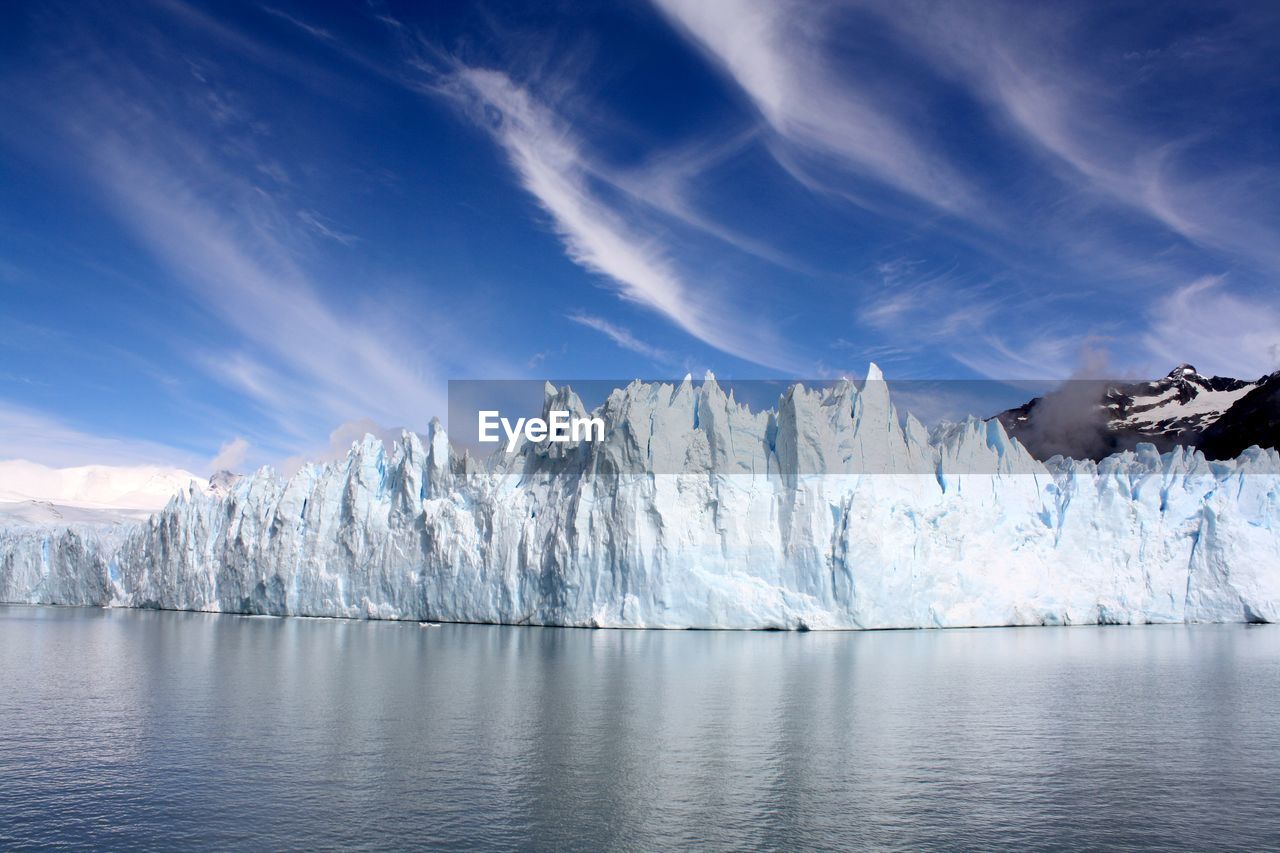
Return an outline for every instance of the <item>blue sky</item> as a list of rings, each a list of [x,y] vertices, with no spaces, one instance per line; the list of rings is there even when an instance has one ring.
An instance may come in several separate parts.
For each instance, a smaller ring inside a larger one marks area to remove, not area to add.
[[[312,3],[54,2],[0,8],[0,455],[57,464],[163,462],[205,471],[330,454],[364,429],[416,428],[445,413],[448,378],[673,377],[706,369],[738,378],[861,376],[874,359],[890,378],[1061,378],[1085,371],[1157,376],[1184,360],[1207,372],[1252,377],[1280,368],[1280,5],[1261,3],[1068,4],[659,0],[653,3]]]

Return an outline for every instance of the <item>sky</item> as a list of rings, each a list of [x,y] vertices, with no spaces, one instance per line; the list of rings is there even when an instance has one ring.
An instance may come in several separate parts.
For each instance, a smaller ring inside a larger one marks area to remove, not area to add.
[[[708,370],[736,379],[863,377],[872,360],[892,379],[1008,379],[1162,375],[1182,361],[1207,373],[1253,378],[1280,368],[1280,4],[927,2],[908,0],[664,0],[622,3],[343,3],[54,0],[0,5],[0,456],[51,464],[173,464],[201,473],[334,456],[365,431],[420,430],[446,411],[449,379],[679,377]]]

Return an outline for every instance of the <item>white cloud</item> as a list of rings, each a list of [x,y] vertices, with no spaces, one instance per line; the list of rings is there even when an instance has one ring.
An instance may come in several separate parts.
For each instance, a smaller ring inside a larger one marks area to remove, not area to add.
[[[690,287],[677,271],[666,246],[604,200],[590,185],[591,169],[571,131],[553,113],[501,72],[484,69],[460,68],[444,83],[442,91],[470,108],[475,119],[487,129],[504,150],[526,190],[534,196],[551,217],[568,256],[579,265],[612,281],[622,298],[658,312],[690,335],[717,349],[754,363],[783,370],[796,370],[797,359],[787,354],[775,337],[736,308],[729,293]]]
[[[644,356],[658,362],[668,363],[672,361],[670,354],[635,337],[630,330],[616,325],[602,318],[582,313],[575,313],[566,316],[570,321],[604,334],[620,347]]]
[[[953,211],[971,210],[977,206],[967,180],[902,118],[903,107],[912,99],[900,91],[884,96],[858,85],[857,79],[844,79],[832,65],[823,39],[828,31],[824,16],[836,6],[791,0],[655,0],[656,6],[746,94],[770,128],[784,141],[799,150],[834,156],[855,171],[940,208]],[[793,152],[779,159],[783,165],[801,172],[797,176],[818,187],[796,163],[800,158]]]
[[[219,407],[219,432],[251,439],[258,453],[286,453],[316,444],[317,426],[367,416],[383,422],[424,425],[446,411],[445,376],[465,370],[502,375],[511,373],[498,348],[486,348],[464,321],[478,306],[448,287],[426,287],[423,281],[341,281],[313,262],[312,234],[347,245],[357,238],[309,203],[306,186],[263,177],[278,170],[270,120],[256,112],[257,101],[230,83],[219,61],[206,59],[142,29],[128,46],[108,45],[88,26],[67,37],[76,50],[62,49],[25,90],[57,92],[48,98],[24,97],[22,105],[49,130],[36,144],[6,136],[33,156],[84,181],[84,198],[101,204],[163,269],[164,285],[201,319],[192,325],[156,323],[153,332],[242,399]],[[261,55],[236,42],[246,60],[276,67],[281,57]],[[181,70],[157,88],[155,63]],[[398,300],[378,299],[383,284],[401,286]],[[312,173],[310,161],[294,160],[300,180]],[[233,30],[218,35],[234,41]]]
[[[1252,379],[1280,369],[1280,305],[1231,293],[1227,288],[1225,275],[1203,277],[1178,288],[1157,303],[1151,313],[1149,330],[1144,337],[1145,344],[1153,355],[1170,365],[1186,362],[1194,364],[1200,372]]]
[[[390,422],[423,423],[446,410],[444,371],[466,361],[474,349],[446,324],[419,310],[411,327],[400,307],[346,294],[301,264],[307,254],[296,240],[298,224],[340,243],[353,240],[314,210],[295,207],[284,189],[267,193],[254,180],[263,157],[255,150],[253,123],[249,117],[227,119],[246,123],[238,128],[237,145],[220,144],[199,133],[199,123],[181,123],[151,102],[146,92],[77,74],[70,99],[57,114],[74,156],[109,207],[211,319],[224,325],[221,338],[187,343],[193,361],[223,383],[256,401],[263,413],[277,422],[303,447],[314,434],[314,424],[367,416]],[[417,333],[419,327],[439,326],[429,337]],[[493,355],[482,355],[477,364],[491,366]],[[192,87],[213,86],[197,80]]]
[[[1280,267],[1280,244],[1273,230],[1259,226],[1261,211],[1271,210],[1280,176],[1257,167],[1211,169],[1182,156],[1211,133],[1211,128],[1197,127],[1184,137],[1163,138],[1125,117],[1135,110],[1124,102],[1125,89],[1112,72],[1095,69],[1079,59],[1078,43],[1089,38],[1078,10],[1069,5],[934,3],[917,0],[866,0],[860,8],[875,12],[898,34],[899,44],[962,82],[1026,140],[1070,169],[1062,176],[1068,189],[1077,190],[1076,181],[1110,202],[1141,212],[1192,243],[1249,258],[1273,271]]]
[[[89,433],[42,412],[0,402],[0,457],[23,460],[56,468],[96,464],[119,466],[161,465],[201,472],[207,467],[198,455],[161,443]]]
[[[996,237],[1016,235],[1018,197],[979,187],[938,142],[949,133],[934,117],[914,112],[920,98],[892,74],[864,74],[838,64],[838,54],[884,50],[853,38],[838,43],[832,33],[882,27],[897,48],[968,90],[1000,126],[1045,157],[1046,175],[1056,175],[1061,194],[1028,212],[1054,231],[1056,250],[1068,254],[1094,217],[1086,213],[1073,223],[1065,211],[1046,212],[1069,196],[1073,205],[1094,209],[1099,202],[1136,212],[1199,247],[1242,259],[1271,275],[1280,269],[1280,242],[1273,227],[1280,176],[1273,168],[1197,156],[1197,145],[1213,137],[1214,127],[1189,126],[1182,135],[1162,136],[1130,117],[1141,110],[1113,69],[1090,65],[1085,57],[1098,58],[1085,15],[1073,6],[891,0],[825,3],[808,0],[653,0],[654,5],[747,96],[778,141],[772,148],[780,163],[805,185],[822,192],[838,186],[837,174],[809,154],[826,151],[861,173],[953,213]],[[869,197],[850,195],[858,204],[876,206]]]
[[[236,437],[231,440],[222,444],[218,452],[209,463],[209,468],[214,471],[222,471],[226,470],[235,471],[242,466],[247,456],[250,446],[249,442],[242,437]]]
[[[300,220],[316,233],[321,236],[346,246],[354,245],[360,239],[352,234],[347,233],[341,230],[314,211],[300,210],[297,214]]]
[[[263,401],[273,406],[334,414],[366,412],[424,418],[443,409],[442,383],[409,363],[416,348],[388,328],[380,328],[387,320],[335,309],[320,295],[315,285],[261,232],[246,238],[244,224],[230,219],[204,200],[190,170],[180,177],[163,158],[146,158],[136,149],[107,142],[94,150],[100,179],[139,238],[173,269],[199,300],[260,350],[272,354],[284,370],[303,380],[304,400],[280,399],[278,387],[258,386]]]
[[[1066,379],[1073,375],[1082,352],[1092,336],[1085,333],[1053,333],[1047,330],[1000,334],[989,332],[971,340],[963,340],[948,353],[955,360],[982,375],[997,380],[1029,380]]]
[[[745,132],[730,133],[726,139],[716,136],[654,151],[643,163],[622,168],[603,168],[598,162],[589,164],[592,175],[674,221],[708,235],[740,252],[766,261],[780,268],[803,274],[813,274],[814,269],[757,236],[751,236],[717,219],[702,209],[697,189],[723,162],[758,140],[759,132],[753,128]]]
[[[269,6],[263,6],[262,11],[286,21],[306,33],[318,39],[325,41],[333,41],[334,37],[329,31],[301,20],[285,12]]]

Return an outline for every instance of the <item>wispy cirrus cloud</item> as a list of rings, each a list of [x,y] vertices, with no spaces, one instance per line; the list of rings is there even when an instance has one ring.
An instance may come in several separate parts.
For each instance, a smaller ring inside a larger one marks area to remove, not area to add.
[[[297,214],[298,218],[313,231],[323,237],[346,246],[354,245],[359,239],[356,235],[345,232],[319,214],[309,210],[299,210]]]
[[[657,312],[703,343],[752,363],[783,370],[798,370],[799,362],[772,332],[734,305],[733,294],[704,283],[695,289],[686,281],[655,231],[646,231],[634,210],[624,214],[592,184],[593,168],[583,146],[571,129],[551,109],[501,71],[456,66],[437,86],[437,90],[462,105],[502,148],[524,187],[547,212],[568,256],[577,264],[608,279],[623,299]]]
[[[276,160],[265,144],[272,130],[214,60],[178,55],[176,48],[144,29],[133,36],[148,47],[152,61],[168,61],[174,70],[167,91],[150,85],[154,70],[144,71],[99,38],[80,37],[78,55],[69,52],[44,72],[42,87],[62,93],[44,102],[25,101],[22,106],[45,123],[49,143],[39,156],[64,160],[63,167],[87,181],[93,196],[167,273],[169,283],[181,289],[212,323],[226,332],[181,345],[194,366],[254,403],[240,409],[238,432],[251,436],[256,430],[244,420],[253,407],[283,430],[271,444],[282,452],[314,446],[320,426],[371,416],[381,422],[420,424],[445,411],[446,372],[460,364],[497,373],[495,354],[479,350],[442,320],[429,338],[416,333],[418,323],[432,324],[432,313],[422,309],[411,326],[397,308],[329,280],[316,270],[313,234],[345,250],[357,241],[327,215],[300,201],[289,182],[272,177]]]
[[[135,370],[165,418],[134,417],[140,435],[184,430],[205,460],[230,436],[243,436],[254,462],[296,453],[336,453],[356,430],[443,414],[443,377],[558,370],[584,353],[610,373],[685,361],[735,372],[733,357],[799,376],[857,367],[867,357],[892,359],[895,375],[977,372],[995,378],[1068,376],[1089,340],[1107,338],[1122,366],[1194,361],[1205,370],[1254,374],[1271,368],[1280,306],[1267,284],[1280,268],[1280,174],[1267,129],[1275,113],[1266,26],[1246,45],[1238,39],[1247,4],[1200,9],[1190,2],[1126,11],[1101,3],[1041,5],[910,0],[660,0],[642,27],[635,9],[558,9],[556,26],[517,7],[445,16],[367,6],[320,9],[271,0],[230,13],[177,0],[149,0],[125,21],[110,3],[52,2],[0,79],[0,142],[50,166],[48,185],[15,181],[12,219],[40,239],[40,220],[59,209],[73,227],[45,226],[47,248],[21,238],[0,261],[0,279],[20,289],[18,310],[66,331],[65,340],[0,344],[22,355],[2,390],[18,399],[65,407],[68,419],[84,425],[78,406],[118,404],[32,393],[21,379],[73,380],[132,350]],[[95,286],[83,316],[44,309],[43,282],[74,306]],[[79,251],[123,272],[107,280],[63,260]],[[60,371],[41,367],[42,347],[64,361]],[[1183,46],[1159,48],[1166,24]]]
[[[831,184],[798,164],[807,152],[832,157],[854,171],[942,210],[976,212],[979,202],[968,180],[906,119],[904,105],[911,100],[904,92],[879,93],[832,69],[826,40],[826,14],[837,9],[833,5],[792,0],[654,0],[658,9],[709,57],[748,98],[769,127],[790,150],[779,161],[815,187],[826,188]]]
[[[885,78],[838,72],[829,34],[836,24],[868,16],[896,36],[898,47],[962,86],[989,111],[994,122],[1011,128],[1035,149],[1067,168],[1060,176],[1062,194],[1078,193],[1081,184],[1108,203],[1140,212],[1186,240],[1251,260],[1269,272],[1280,269],[1280,241],[1270,223],[1279,215],[1280,173],[1266,166],[1231,164],[1197,155],[1197,146],[1213,128],[1196,128],[1180,135],[1160,136],[1129,118],[1139,106],[1125,103],[1126,89],[1097,65],[1080,62],[1081,44],[1092,44],[1087,8],[1066,6],[1028,8],[1025,4],[875,0],[827,4],[802,0],[653,0],[655,6],[746,94],[771,130],[787,144],[781,151],[784,166],[803,161],[793,149],[826,151],[843,159],[860,172],[983,227],[1002,222],[1013,201],[968,179],[962,160],[938,145],[948,129],[913,114],[911,92],[886,86]],[[805,167],[793,170],[799,179],[819,190],[834,186],[830,170]],[[885,46],[855,41],[847,48],[869,55]]]
[[[431,411],[443,411],[442,378],[430,376],[411,364],[410,354],[419,349],[407,339],[397,342],[386,318],[343,314],[327,302],[267,230],[231,218],[206,196],[208,189],[191,169],[178,173],[162,153],[140,157],[139,143],[108,137],[90,148],[96,176],[138,238],[178,275],[196,298],[275,361],[277,370],[301,378],[302,399],[283,398],[281,384],[243,386],[258,393],[260,401],[272,407],[315,412],[334,419],[355,413],[373,413],[391,419],[396,413],[426,418]]]
[[[667,147],[653,153],[642,163],[625,168],[606,168],[597,163],[590,164],[593,177],[612,186],[673,222],[705,234],[742,253],[765,261],[779,268],[812,275],[815,269],[793,255],[774,245],[765,237],[746,233],[725,223],[699,204],[698,185],[728,158],[758,142],[759,133],[753,128],[738,132],[727,132],[723,138],[696,139],[681,146]]]
[[[995,119],[1013,128],[1024,140],[1065,167],[1063,183],[1072,188],[1080,182],[1099,197],[1144,214],[1188,241],[1250,259],[1271,271],[1280,270],[1280,241],[1264,223],[1280,214],[1274,200],[1280,185],[1280,173],[1251,163],[1224,165],[1221,158],[1197,156],[1198,146],[1214,133],[1214,127],[1193,125],[1180,131],[1157,131],[1133,118],[1143,105],[1130,102],[1133,79],[1119,80],[1098,50],[1089,7],[1068,5],[1028,7],[1024,4],[879,0],[864,0],[857,8],[872,12],[898,36],[900,46],[960,81],[991,110]]]
[[[0,458],[25,460],[52,467],[70,467],[93,464],[129,466],[138,465],[163,465],[186,469],[199,473],[205,470],[205,460],[193,452],[161,443],[89,432],[49,414],[21,406],[0,402]]]
[[[326,41],[334,41],[334,35],[329,31],[323,28],[306,22],[282,10],[269,6],[263,6],[261,11],[285,21],[311,36]]]
[[[1203,373],[1227,375],[1252,379],[1280,368],[1280,309],[1258,298],[1239,295],[1228,290],[1226,275],[1205,276],[1176,288],[1153,306],[1145,342],[1150,351],[1170,363],[1191,362]]]
[[[1243,263],[1264,277],[1280,274],[1280,171],[1255,157],[1223,154],[1225,128],[1214,122],[1156,120],[1145,103],[1141,80],[1156,63],[1224,62],[1236,49],[1265,47],[1266,14],[1254,8],[1223,9],[1193,50],[1141,51],[1145,71],[1120,67],[1099,36],[1115,21],[1088,4],[1031,7],[1012,3],[861,0],[838,3],[738,0],[653,0],[655,6],[748,97],[770,129],[783,141],[783,161],[799,150],[824,150],[838,155],[867,175],[947,210],[977,229],[963,238],[999,265],[1018,253],[1003,247],[1011,240],[1039,242],[1076,266],[1080,279],[1126,279],[1131,293],[1119,295],[1139,305],[1169,278],[1190,269],[1152,239],[1140,244],[1115,235],[1142,221],[1234,265]],[[972,299],[963,285],[957,288],[910,286],[871,295],[860,316],[865,323],[952,352],[965,366],[1004,373],[1029,369],[1069,370],[1073,353],[1112,319],[1081,320],[1076,331],[1053,332],[1051,319],[1042,337],[1015,344],[1019,331],[1001,327],[1008,322]],[[964,159],[935,142],[952,131],[938,122],[919,121],[906,91],[887,84],[892,75],[860,75],[833,71],[841,54],[913,58],[917,69],[936,76],[979,106],[994,140],[1020,150],[1038,170],[1019,192],[962,177]],[[833,184],[833,171],[808,166],[795,176],[819,190]],[[1252,302],[1267,316],[1280,307],[1258,293],[1230,298]],[[1064,269],[1022,269],[1040,278],[1056,276]],[[1142,339],[1151,344],[1164,327],[1154,327]],[[838,43],[829,33],[849,33]]]
[[[639,339],[628,329],[615,324],[603,318],[585,313],[578,312],[566,315],[567,319],[577,324],[601,333],[622,348],[663,364],[671,364],[674,360],[670,354]]]
[[[1093,336],[1078,329],[1040,329],[1031,333],[1010,331],[985,331],[982,335],[956,345],[948,352],[951,357],[980,375],[999,381],[1026,380],[1067,379],[1075,373],[1080,361],[1082,351]]]

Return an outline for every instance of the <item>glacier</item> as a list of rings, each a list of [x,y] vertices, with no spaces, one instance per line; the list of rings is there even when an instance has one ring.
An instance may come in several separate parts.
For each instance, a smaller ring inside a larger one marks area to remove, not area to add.
[[[604,443],[528,444],[485,460],[456,451],[438,420],[423,437],[407,431],[390,447],[368,435],[340,461],[308,465],[286,479],[265,468],[218,490],[189,489],[144,522],[120,525],[7,523],[0,527],[0,601],[282,615],[622,628],[852,629],[1189,622],[1274,622],[1280,614],[1280,454],[1255,447],[1223,463],[1182,447],[1159,455],[1151,444],[1101,460],[1035,459],[995,421],[975,419],[929,431],[910,414],[901,419],[874,364],[861,388],[846,380],[827,388],[790,387],[771,410],[752,412],[708,376],[700,383],[633,383],[616,391],[595,411],[608,425]],[[586,412],[572,389],[547,386],[545,408]]]

